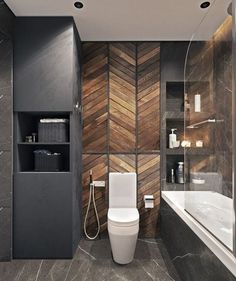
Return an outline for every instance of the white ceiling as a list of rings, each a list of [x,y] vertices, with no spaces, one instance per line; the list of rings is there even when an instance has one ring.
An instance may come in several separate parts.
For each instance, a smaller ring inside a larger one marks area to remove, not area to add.
[[[200,4],[205,0],[80,0],[85,5],[83,9],[79,10],[74,7],[74,0],[4,0],[17,16],[73,16],[77,25],[82,41],[124,41],[159,40],[189,40],[204,16],[207,15],[201,26],[200,33],[198,29],[197,36],[193,39],[200,40],[208,39],[214,32],[227,16],[226,10],[231,0],[210,0],[212,4],[210,8],[204,10],[200,9]]]

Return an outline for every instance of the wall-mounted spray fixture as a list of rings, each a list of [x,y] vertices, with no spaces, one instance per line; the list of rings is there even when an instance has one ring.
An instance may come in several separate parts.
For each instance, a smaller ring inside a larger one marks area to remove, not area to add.
[[[90,189],[89,196],[89,200],[85,216],[84,223],[84,232],[87,238],[91,240],[95,240],[98,236],[100,231],[100,223],[97,209],[95,199],[95,190],[94,192],[95,185],[93,180],[92,171],[91,169],[90,171],[89,177],[90,179],[89,187]],[[97,222],[97,233],[92,237],[88,235],[87,230],[87,226],[86,228],[87,222],[87,221],[89,210],[91,205],[91,201],[92,201],[94,208],[95,213]],[[102,183],[101,181],[100,183]]]

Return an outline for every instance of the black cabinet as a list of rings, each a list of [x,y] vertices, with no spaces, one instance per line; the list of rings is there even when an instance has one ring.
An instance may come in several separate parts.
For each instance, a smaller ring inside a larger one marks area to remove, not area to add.
[[[13,195],[14,199],[13,230],[14,235],[13,254],[15,258],[38,258],[42,259],[53,258],[72,258],[81,236],[81,189],[82,156],[81,135],[82,125],[80,105],[81,97],[81,59],[80,38],[72,17],[21,17],[16,20],[15,36],[14,71],[14,188]],[[39,120],[46,118],[68,119],[68,141],[62,143],[58,141],[50,142],[39,142],[29,143],[25,142],[27,136],[37,133]],[[35,171],[34,150],[44,150],[61,154],[63,161],[63,168],[56,172],[43,172]]]
[[[14,94],[15,92],[14,107],[15,111],[72,111],[73,105],[73,98],[72,94],[74,89],[75,77],[74,61],[76,61],[75,54],[76,56],[74,40],[76,40],[75,36],[73,19],[69,17],[50,17],[46,18],[38,17],[21,17],[16,19],[15,30],[14,55]]]
[[[73,256],[72,249],[72,195],[71,191],[72,177],[72,173],[19,173],[14,176],[14,195],[17,200],[14,200],[14,231],[13,235],[14,243],[14,258],[37,258],[41,257],[54,258],[62,257],[69,258]]]

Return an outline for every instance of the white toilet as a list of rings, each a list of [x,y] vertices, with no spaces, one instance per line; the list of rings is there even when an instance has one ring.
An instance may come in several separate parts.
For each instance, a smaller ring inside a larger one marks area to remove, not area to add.
[[[136,173],[109,173],[109,199],[108,222],[108,230],[111,246],[114,261],[120,264],[126,264],[130,263],[133,259],[135,251],[136,245],[139,229],[139,213],[137,209],[137,184]]]

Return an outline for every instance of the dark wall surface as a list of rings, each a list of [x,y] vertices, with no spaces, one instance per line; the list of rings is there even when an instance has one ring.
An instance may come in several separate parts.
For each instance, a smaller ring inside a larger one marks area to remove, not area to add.
[[[12,118],[13,90],[12,74],[13,68],[13,45],[12,41],[14,20],[15,16],[6,5],[4,1],[0,1],[0,227],[0,260],[10,260],[12,255],[11,251],[12,245],[11,241],[12,239],[11,231],[12,215]]]
[[[14,56],[14,91],[15,95],[14,102],[14,110],[19,111],[71,111],[73,106],[73,97],[72,95],[74,83],[73,79],[74,77],[73,71],[74,59],[73,40],[74,36],[73,21],[71,17],[50,17],[46,18],[38,17],[17,17],[15,27]]]

